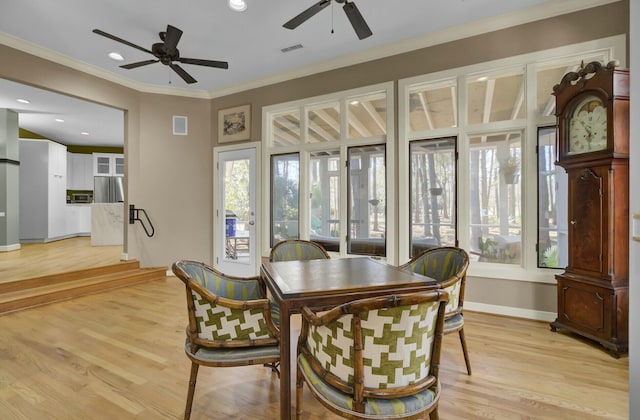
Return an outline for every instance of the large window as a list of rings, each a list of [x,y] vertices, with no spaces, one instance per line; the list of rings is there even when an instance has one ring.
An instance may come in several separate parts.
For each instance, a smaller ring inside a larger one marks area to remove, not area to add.
[[[456,225],[456,138],[447,138],[443,139],[417,140],[410,143],[410,242],[411,257],[428,248],[440,246],[457,246]]]
[[[470,274],[480,276],[552,282],[554,278],[540,268],[562,268],[566,266],[566,184],[564,169],[555,167],[555,99],[553,89],[567,72],[575,70],[582,62],[599,61],[605,63],[615,58],[613,44],[617,54],[625,54],[622,38],[598,41],[458,68],[399,81],[398,208],[398,258],[401,263],[428,246],[457,245],[468,251],[472,262]]]
[[[273,180],[272,185],[271,213],[272,217],[271,224],[271,246],[282,240],[299,238],[299,195],[300,163],[298,154],[289,154],[285,155],[276,155],[272,156],[272,162],[271,166],[272,170],[271,179]]]
[[[348,211],[350,223],[348,237],[348,253],[353,254],[358,254],[382,256],[386,256],[386,183],[385,145],[378,146],[354,147],[348,149],[348,176],[350,180],[349,187],[349,204]]]
[[[387,203],[394,200],[393,191],[387,188],[390,174],[387,152],[393,133],[388,133],[388,127],[393,126],[392,102],[393,98],[392,83],[380,85],[277,105],[263,109],[264,130],[271,170],[265,177],[265,189],[270,191],[270,217],[267,222],[271,233],[269,247],[281,240],[294,237],[313,240],[323,245],[329,252],[387,257],[387,231],[389,227]]]
[[[340,154],[339,150],[329,150],[310,153],[310,219],[309,230],[311,240],[321,243],[329,251],[339,252],[340,248],[339,236],[340,232]]]
[[[521,197],[520,186],[521,164],[521,132],[508,132],[469,137],[469,195],[470,239],[469,250],[475,259],[482,262],[493,262],[513,264],[521,264]]]
[[[568,250],[567,211],[567,176],[564,169],[555,165],[556,155],[556,127],[543,127],[538,130],[538,259],[538,266],[544,268],[563,268],[567,266]]]

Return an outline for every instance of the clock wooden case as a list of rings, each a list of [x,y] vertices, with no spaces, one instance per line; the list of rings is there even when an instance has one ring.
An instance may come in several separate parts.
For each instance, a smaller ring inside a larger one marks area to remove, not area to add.
[[[557,164],[566,170],[568,178],[568,265],[564,273],[556,276],[557,286],[558,311],[556,320],[551,323],[551,329],[564,328],[598,342],[616,356],[628,351],[629,220],[629,76],[627,70],[617,69],[617,63],[613,61],[604,66],[597,61],[582,66],[577,72],[568,72],[554,88],[558,126]]]

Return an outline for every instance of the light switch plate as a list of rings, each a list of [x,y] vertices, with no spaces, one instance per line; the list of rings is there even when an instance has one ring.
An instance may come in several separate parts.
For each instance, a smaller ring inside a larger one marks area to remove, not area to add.
[[[634,213],[632,216],[632,238],[635,242],[636,241],[640,242],[640,213]]]

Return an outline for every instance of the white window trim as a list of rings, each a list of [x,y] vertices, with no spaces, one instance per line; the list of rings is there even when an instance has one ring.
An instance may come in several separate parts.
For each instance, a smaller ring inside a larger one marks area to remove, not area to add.
[[[523,130],[522,149],[523,156],[522,167],[523,179],[535,180],[537,176],[537,166],[535,150],[538,127],[556,124],[555,117],[537,117],[535,94],[528,94],[526,101],[527,117],[523,120],[503,121],[475,126],[466,126],[466,81],[472,76],[492,74],[497,71],[520,67],[525,69],[525,92],[535,92],[536,81],[535,76],[537,69],[551,66],[555,63],[565,62],[569,58],[602,53],[606,61],[617,59],[622,67],[626,67],[626,39],[624,35],[610,37],[453,69],[398,80],[398,196],[403,198],[398,201],[398,215],[409,214],[409,141],[414,140],[455,136],[458,140],[458,214],[456,218],[460,246],[467,247],[469,240],[469,209],[466,205],[468,194],[468,166],[464,164],[468,159],[468,145],[467,136],[479,132],[510,130]],[[472,263],[468,272],[470,276],[555,284],[555,275],[563,271],[537,268],[537,254],[535,248],[538,227],[537,212],[537,182],[529,182],[522,186],[522,260],[520,265],[493,263]],[[445,84],[457,77],[457,127],[432,130],[427,132],[413,132],[409,131],[408,106],[410,89],[421,84]],[[399,217],[397,234],[398,242],[397,250],[399,262],[408,260],[410,252],[409,221],[407,217]],[[528,203],[536,203],[533,207]]]
[[[263,153],[262,176],[264,194],[262,212],[262,248],[266,250],[270,249],[271,177],[271,155],[300,152],[300,165],[301,169],[299,193],[300,198],[299,217],[300,234],[302,239],[308,239],[309,213],[309,200],[304,198],[309,196],[309,175],[307,170],[309,165],[309,152],[315,151],[340,149],[341,157],[346,157],[347,147],[374,144],[386,144],[386,176],[387,200],[389,204],[386,209],[386,261],[392,264],[397,264],[397,226],[396,207],[397,197],[395,187],[395,110],[394,103],[395,93],[393,81],[374,85],[263,107],[262,112]],[[382,91],[386,92],[386,135],[375,136],[364,138],[352,138],[320,143],[306,143],[307,129],[307,110],[318,105],[337,101],[341,103],[340,123],[341,133],[348,133],[348,103],[350,99]],[[300,111],[300,133],[301,143],[297,145],[272,147],[271,142],[271,119],[273,115],[290,111]],[[346,220],[347,208],[347,169],[344,163],[340,165],[341,188],[340,193],[340,212],[341,220]],[[348,231],[348,223],[340,223],[340,257],[358,256],[347,254],[346,238]]]

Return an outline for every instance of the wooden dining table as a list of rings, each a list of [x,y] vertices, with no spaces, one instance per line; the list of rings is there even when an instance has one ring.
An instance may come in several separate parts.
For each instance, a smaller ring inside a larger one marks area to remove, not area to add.
[[[263,262],[260,272],[270,292],[280,308],[280,329],[281,333],[280,354],[280,418],[289,420],[295,412],[292,408],[292,366],[296,366],[291,359],[291,315],[299,313],[304,306],[319,310],[325,310],[357,299],[395,294],[420,292],[438,287],[436,280],[403,270],[379,260],[368,257],[355,258],[270,262]]]

